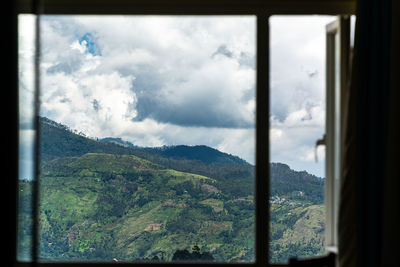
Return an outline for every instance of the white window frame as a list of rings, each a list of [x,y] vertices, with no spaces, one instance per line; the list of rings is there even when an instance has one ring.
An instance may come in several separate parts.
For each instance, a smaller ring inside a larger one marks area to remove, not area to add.
[[[340,190],[341,170],[343,155],[342,147],[343,143],[343,131],[344,117],[342,113],[344,109],[344,101],[343,97],[348,87],[349,80],[350,60],[350,16],[339,16],[338,19],[332,22],[326,26],[326,132],[325,136],[326,154],[325,164],[326,180],[325,192],[326,214],[325,239],[325,243],[327,251],[338,252],[338,213]]]

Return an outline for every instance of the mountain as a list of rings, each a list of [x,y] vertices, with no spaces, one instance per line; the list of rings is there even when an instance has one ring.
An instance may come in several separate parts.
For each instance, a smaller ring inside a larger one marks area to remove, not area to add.
[[[270,231],[269,256],[270,262],[279,263],[285,262],[290,258],[294,256],[301,257],[310,257],[325,254],[325,206],[321,204],[319,205],[307,205],[302,201],[270,201]]]
[[[40,251],[43,258],[57,260],[87,259],[92,260],[111,260],[115,258],[126,261],[156,257],[170,260],[176,251],[190,248],[196,244],[203,251],[212,251],[213,258],[218,261],[235,261],[252,260],[254,249],[254,205],[252,197],[232,198],[224,193],[217,185],[216,180],[205,176],[177,171],[151,162],[133,155],[121,155],[98,153],[88,153],[82,156],[58,158],[43,164],[41,170],[41,178],[40,229],[41,233]]]
[[[69,129],[69,127],[53,121],[44,117],[40,117],[40,150],[41,161],[44,162],[57,158],[69,156],[80,156],[90,152],[98,153],[121,154],[133,154],[136,150],[133,148],[129,148],[109,142],[100,142],[95,139],[91,139],[73,130]]]
[[[213,148],[207,146],[201,145],[191,146],[181,145],[176,146],[165,146],[158,148],[151,148],[150,150],[155,152],[165,157],[177,159],[194,160],[198,160],[206,164],[218,163],[227,164],[249,165],[251,165],[244,160],[236,156],[229,154],[221,152]]]
[[[128,145],[124,146],[124,141],[118,138],[100,141],[78,133],[61,124],[42,117],[41,124],[40,217],[40,257],[52,260],[93,260],[110,261],[114,258],[123,261],[157,259],[169,261],[180,256],[206,255],[208,260],[221,261],[254,261],[254,167],[239,158],[205,146],[180,146],[156,148],[142,148]],[[304,172],[297,172],[280,163],[271,163],[270,234],[270,260],[274,262],[284,261],[291,255],[315,255],[321,252],[323,243],[323,194],[324,180]],[[30,205],[31,181],[20,181],[19,236],[19,252],[29,254],[29,238],[31,234]],[[188,252],[192,247],[193,253]]]
[[[131,145],[119,138],[108,138],[100,140],[88,138],[79,134],[75,131],[70,130],[68,126],[63,125],[46,118],[40,118],[41,150],[41,161],[44,162],[58,158],[68,156],[81,156],[87,153],[100,153],[124,155],[135,155],[139,157],[175,170],[202,175],[216,179],[220,187],[228,194],[232,196],[240,196],[245,197],[254,192],[254,167],[236,156],[230,155],[209,147],[203,146],[178,146],[155,148],[148,148],[138,147]],[[232,184],[232,180],[237,181]]]
[[[90,152],[101,152],[113,154],[137,154],[143,157],[153,157],[195,161],[199,161],[205,164],[211,164],[215,163],[226,164],[234,164],[246,166],[251,166],[246,161],[236,156],[225,153],[204,145],[190,146],[183,145],[173,146],[154,147],[154,148],[136,146],[133,144],[120,138],[109,137],[101,139],[91,139],[75,130],[71,130],[68,126],[55,122],[42,116],[40,119],[41,149],[42,160],[47,160],[65,156],[78,156]]]
[[[184,145],[169,146],[155,147],[148,147],[142,148],[120,138],[107,137],[99,140],[100,142],[117,144],[121,146],[144,150],[161,156],[166,158],[170,158],[180,160],[192,160],[199,161],[205,164],[221,163],[222,164],[236,164],[246,166],[250,166],[250,164],[244,160],[236,156],[222,152],[216,149],[203,145],[190,146]]]
[[[324,245],[325,215],[324,195],[325,179],[320,178],[303,171],[300,172],[292,170],[288,165],[281,163],[270,163],[270,231],[269,258],[271,262],[286,262],[289,258],[294,256],[301,257],[316,256],[325,253]]]
[[[140,148],[139,147],[132,144],[131,142],[123,140],[124,139],[120,138],[107,137],[105,138],[99,139],[100,142],[105,142],[112,143],[126,147],[136,148]]]
[[[300,197],[303,201],[307,201],[311,204],[323,204],[324,199],[324,195],[325,179],[320,178],[308,173],[305,171],[300,171],[302,172],[292,170],[288,165],[281,163],[270,163],[270,196],[283,196],[289,198],[294,198],[299,199]],[[300,191],[301,196],[296,196],[296,191],[298,195]]]

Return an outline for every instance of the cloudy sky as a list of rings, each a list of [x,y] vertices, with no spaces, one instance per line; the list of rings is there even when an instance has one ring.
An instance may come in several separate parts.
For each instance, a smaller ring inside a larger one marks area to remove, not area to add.
[[[93,137],[120,137],[139,146],[186,145],[204,144],[240,157],[251,163],[255,161],[255,91],[256,57],[255,16],[199,16],[195,17],[143,16],[128,17],[118,16],[43,16],[41,22],[41,115],[47,117]],[[334,18],[326,17],[281,17],[270,18],[271,36],[271,112],[270,119],[271,161],[285,163],[297,170],[304,170],[323,177],[323,163],[314,163],[314,143],[324,132],[325,25]],[[34,133],[29,119],[31,114],[33,73],[33,17],[26,16],[20,17],[20,41],[19,58],[20,62],[21,122],[21,165],[28,166],[31,150],[27,149]],[[21,170],[21,178],[29,176],[27,170]],[[323,159],[322,150],[318,156]]]

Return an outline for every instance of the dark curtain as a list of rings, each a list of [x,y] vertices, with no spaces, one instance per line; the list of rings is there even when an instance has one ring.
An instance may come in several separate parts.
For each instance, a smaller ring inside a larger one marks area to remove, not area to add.
[[[393,147],[399,144],[398,140],[399,136],[394,134],[400,125],[399,108],[399,83],[393,82],[393,77],[399,76],[396,72],[394,55],[400,47],[397,41],[397,48],[393,47],[393,38],[400,33],[399,27],[396,32],[392,26],[392,0],[358,0],[357,12],[356,33],[350,88],[344,98],[346,105],[344,124],[344,141],[342,147],[343,151],[341,193],[339,212],[339,258],[340,266],[384,266],[391,263],[395,266],[395,261],[389,262],[387,257],[389,253],[381,248],[389,248],[393,255],[398,254],[398,239],[396,245],[393,238],[389,240],[393,231],[399,231],[392,222],[398,211],[391,210],[388,206],[397,207],[391,202],[398,200],[393,189],[391,193],[387,190],[394,187],[387,186],[398,184],[399,176],[395,168],[398,150]]]
[[[385,146],[387,147],[386,154],[386,160],[383,186],[382,229],[382,239],[381,254],[382,258],[381,265],[386,266],[400,266],[399,254],[400,250],[400,223],[400,159],[399,155],[400,153],[400,50],[400,1],[396,0],[392,0],[391,35],[390,41],[391,45],[390,50],[390,83],[388,109],[389,113],[388,118],[388,129]]]
[[[356,97],[357,79],[353,78],[357,76],[358,40],[358,27],[356,24],[355,42],[354,46],[351,76],[351,82],[349,85],[349,90],[345,91],[341,98],[344,103],[342,106],[344,110],[342,110],[343,121],[342,130],[343,137],[342,146],[342,161],[340,193],[339,208],[338,225],[339,229],[338,233],[339,245],[338,243],[339,255],[339,266],[356,266],[356,250],[357,246],[356,231],[356,206],[355,192],[356,184],[355,179],[356,175],[355,160],[355,150],[356,128],[354,127],[356,124],[356,114],[355,110],[356,104]],[[358,25],[358,20],[356,22]]]

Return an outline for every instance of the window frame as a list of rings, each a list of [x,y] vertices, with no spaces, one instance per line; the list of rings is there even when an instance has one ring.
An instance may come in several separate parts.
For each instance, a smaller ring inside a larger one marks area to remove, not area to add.
[[[338,252],[338,215],[341,169],[344,150],[342,150],[344,139],[343,126],[345,122],[345,118],[343,113],[345,110],[345,104],[344,97],[348,89],[350,73],[350,16],[339,16],[337,19],[326,26],[326,123],[325,146],[326,144],[325,178],[326,184],[325,189],[326,221],[325,240],[327,251]]]
[[[273,15],[349,15],[355,13],[355,0],[224,0],[99,0],[95,2],[90,0],[17,0],[15,15],[30,13],[44,15],[151,15],[254,15],[256,19],[256,30],[257,34],[256,49],[257,53],[256,60],[256,160],[255,191],[255,226],[256,230],[255,247],[255,263],[206,263],[207,265],[264,266],[285,266],[285,264],[269,264],[268,254],[269,212],[269,183],[269,157],[269,63],[269,17]],[[35,262],[35,266],[111,266],[112,263],[104,262],[99,263],[87,262],[71,262],[55,263]],[[170,263],[124,263],[130,266],[178,264],[206,264],[204,263],[188,263],[172,262]],[[29,266],[33,263],[16,262],[16,255],[13,255],[15,266]],[[14,90],[18,91],[18,78],[15,74]],[[14,73],[18,73],[18,69],[14,69]],[[15,210],[19,206],[16,202]],[[14,148],[18,152],[18,147]]]

